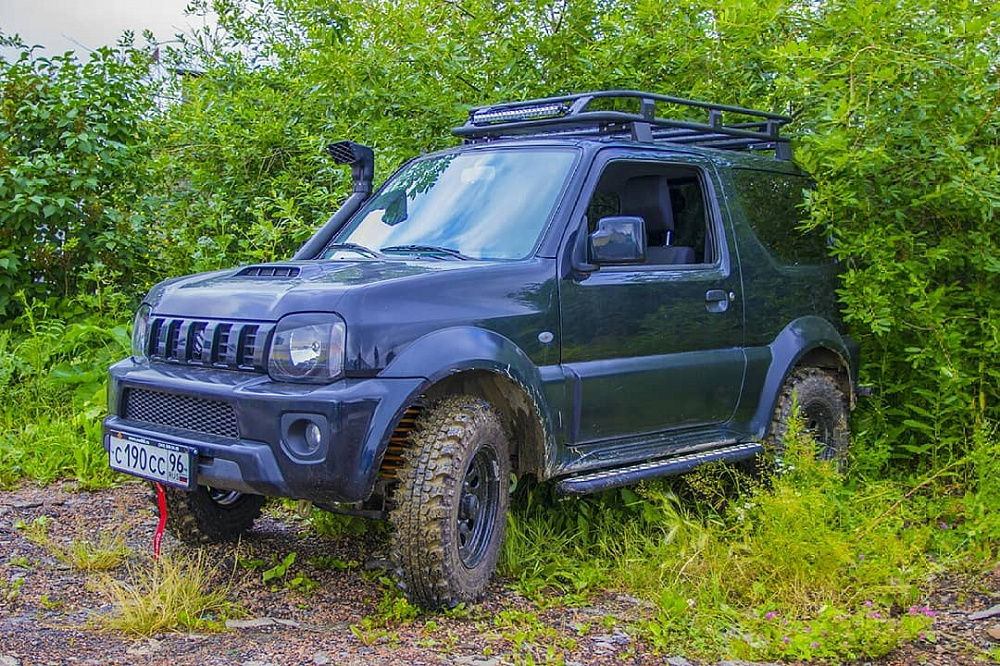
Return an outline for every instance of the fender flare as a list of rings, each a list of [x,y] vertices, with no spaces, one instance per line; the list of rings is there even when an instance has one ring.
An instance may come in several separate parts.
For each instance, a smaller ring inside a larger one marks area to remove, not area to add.
[[[805,316],[792,321],[780,332],[768,346],[771,354],[771,363],[764,382],[758,408],[751,421],[751,430],[761,441],[768,435],[771,419],[784,382],[805,356],[818,350],[825,350],[835,355],[839,369],[847,375],[849,387],[849,404],[854,405],[854,388],[857,371],[857,348],[837,331],[829,321],[817,316]]]
[[[372,456],[375,461],[381,461],[397,423],[407,408],[432,387],[454,375],[472,371],[486,371],[511,381],[527,395],[535,412],[534,416],[540,424],[543,450],[537,453],[542,469],[550,469],[555,442],[553,420],[543,389],[539,369],[523,350],[506,337],[494,331],[472,326],[456,326],[431,332],[410,344],[379,373],[379,377],[390,379],[422,379],[419,388],[411,393],[402,404],[398,404],[393,419],[381,422],[381,428],[373,428],[365,445],[365,457]]]

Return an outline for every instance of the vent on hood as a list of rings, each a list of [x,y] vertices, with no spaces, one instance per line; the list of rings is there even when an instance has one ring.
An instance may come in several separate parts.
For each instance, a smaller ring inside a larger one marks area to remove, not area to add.
[[[263,266],[250,266],[243,269],[237,273],[237,277],[281,278],[293,278],[298,276],[300,272],[299,267],[293,266],[274,266],[267,265]]]

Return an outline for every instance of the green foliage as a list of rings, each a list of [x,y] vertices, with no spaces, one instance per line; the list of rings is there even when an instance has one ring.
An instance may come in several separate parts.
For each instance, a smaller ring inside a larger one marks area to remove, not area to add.
[[[0,309],[9,309],[19,288],[31,299],[88,292],[102,285],[134,303],[154,273],[163,276],[288,256],[351,189],[348,176],[322,154],[327,141],[350,137],[376,146],[379,176],[415,154],[453,144],[448,132],[473,104],[602,87],[639,88],[768,109],[796,112],[797,156],[819,182],[810,199],[810,225],[833,228],[842,265],[844,314],[864,348],[864,377],[879,389],[856,421],[868,435],[858,457],[860,472],[876,475],[901,458],[925,469],[946,465],[967,454],[971,434],[998,415],[998,252],[995,213],[1000,197],[998,134],[1000,11],[994,3],[972,0],[943,6],[929,0],[905,0],[904,5],[690,0],[677,4],[641,0],[497,3],[481,0],[437,4],[419,0],[374,5],[336,0],[201,1],[194,9],[216,9],[221,30],[195,34],[165,58],[168,65],[189,72],[172,84],[175,101],[156,113],[142,53],[127,46],[101,52],[84,65],[71,56],[38,59],[26,48],[0,72],[3,90],[0,160],[0,196],[12,202],[0,217]]]
[[[991,519],[961,497],[940,492],[933,478],[912,488],[889,481],[860,482],[844,478],[828,463],[814,460],[814,445],[797,424],[788,431],[782,473],[764,484],[731,483],[730,472],[708,473],[670,486],[649,484],[580,500],[549,501],[545,486],[535,490],[511,516],[500,569],[518,590],[544,605],[548,596],[576,595],[580,600],[607,589],[620,589],[653,602],[656,611],[637,626],[656,648],[696,656],[759,660],[823,658],[837,660],[884,654],[902,642],[932,632],[934,611],[921,604],[920,587],[930,574],[963,561],[978,566],[992,561],[995,538],[989,528]],[[720,503],[719,486],[744,488]],[[682,503],[677,492],[689,497]],[[911,609],[901,614],[891,609]]]
[[[287,256],[350,189],[346,173],[334,169],[321,155],[325,141],[347,136],[376,146],[380,175],[416,153],[451,145],[448,133],[471,105],[582,89],[635,87],[746,106],[796,112],[797,156],[817,179],[808,225],[833,229],[845,273],[842,292],[845,316],[864,345],[865,378],[878,386],[877,396],[858,419],[874,447],[858,457],[865,473],[878,473],[899,458],[937,467],[961,457],[977,424],[998,415],[998,275],[1000,271],[995,214],[1000,196],[998,133],[1000,8],[980,0],[949,4],[918,0],[898,4],[810,3],[777,0],[751,4],[717,0],[599,2],[437,3],[415,0],[373,6],[341,0],[228,0],[211,3],[221,18],[218,36],[200,35],[175,54],[183,62],[197,62],[205,74],[183,81],[183,99],[161,122],[156,163],[158,213],[168,222],[157,230],[159,263],[179,272]]]
[[[1000,12],[994,3],[966,2],[947,4],[911,1],[906,12],[885,4],[826,4],[821,23],[808,25],[808,41],[785,45],[775,53],[791,65],[778,86],[788,98],[809,99],[817,106],[804,114],[801,159],[820,182],[811,204],[814,224],[831,226],[837,234],[837,254],[847,267],[842,294],[846,318],[865,342],[869,376],[880,390],[871,412],[870,426],[888,435],[892,457],[917,458],[939,467],[967,451],[968,438],[984,418],[997,419],[999,396],[995,359],[998,351],[998,235],[995,215],[1000,197],[998,124],[1000,46],[995,31]]]
[[[84,316],[71,323],[50,314],[48,308],[17,294],[23,314],[16,320],[18,336],[0,328],[0,487],[10,486],[25,478],[44,483],[60,478],[76,478],[81,488],[109,485],[115,477],[108,467],[100,439],[101,433],[100,418],[105,411],[107,366],[127,353],[130,335],[124,326],[107,324],[96,315]],[[76,299],[64,308],[69,311],[90,306],[95,299]]]
[[[0,33],[0,43],[20,49],[17,57],[9,61],[0,58],[0,202],[0,315],[16,310],[13,294],[23,291],[30,300],[72,296],[83,291],[88,266],[112,273],[121,287],[134,288],[146,272],[146,210],[143,203],[153,102],[152,86],[145,81],[149,61],[124,41],[118,49],[102,48],[94,52],[88,62],[82,64],[72,53],[46,58],[36,56],[31,49]]]
[[[75,538],[67,545],[49,535],[49,531],[53,521],[48,516],[41,516],[29,524],[19,520],[15,527],[22,532],[27,540],[44,548],[61,561],[77,569],[87,571],[104,571],[116,568],[125,562],[129,552],[122,534],[101,530],[94,534]]]
[[[291,551],[283,558],[275,562],[273,566],[262,572],[262,582],[274,591],[283,586],[289,590],[298,591],[308,595],[318,587],[318,582],[310,578],[302,571],[296,571],[294,575],[290,575],[291,569],[297,558],[297,552]],[[262,568],[265,564],[260,560],[240,561],[244,567],[249,569]]]

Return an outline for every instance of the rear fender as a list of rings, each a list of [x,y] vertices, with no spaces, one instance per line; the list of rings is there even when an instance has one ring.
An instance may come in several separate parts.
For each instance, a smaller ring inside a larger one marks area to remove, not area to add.
[[[758,403],[758,408],[751,421],[751,430],[757,438],[762,439],[767,436],[772,416],[786,378],[798,365],[808,365],[820,367],[832,367],[843,374],[845,380],[843,388],[851,406],[855,401],[854,389],[857,370],[857,350],[851,351],[857,345],[852,345],[825,319],[815,316],[806,316],[793,321],[778,334],[770,345],[771,362]]]

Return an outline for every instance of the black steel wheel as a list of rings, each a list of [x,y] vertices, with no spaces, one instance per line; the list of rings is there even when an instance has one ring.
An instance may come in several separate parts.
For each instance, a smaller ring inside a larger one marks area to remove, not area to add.
[[[475,568],[489,553],[498,518],[497,508],[499,504],[500,480],[496,475],[499,465],[494,448],[480,448],[475,454],[466,471],[463,481],[458,506],[457,530],[459,556],[463,564],[470,569]]]
[[[784,446],[784,441],[796,402],[799,409],[799,414],[807,430],[813,437],[817,445],[816,455],[819,459],[836,461],[841,468],[846,460],[849,443],[849,413],[847,400],[835,376],[823,369],[806,367],[794,370],[786,380],[776,406],[768,442],[779,456]]]
[[[250,530],[254,522],[259,516],[266,499],[262,496],[203,486],[199,486],[190,492],[176,488],[165,487],[167,506],[167,529],[182,542],[194,545],[235,540]]]
[[[424,410],[410,439],[399,474],[400,481],[392,496],[393,558],[400,584],[409,601],[426,608],[445,608],[477,600],[485,590],[498,561],[505,530],[509,499],[510,467],[507,438],[497,413],[487,401],[469,396],[454,396]]]

